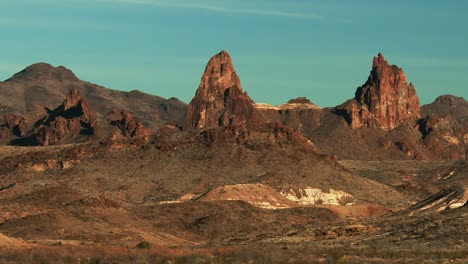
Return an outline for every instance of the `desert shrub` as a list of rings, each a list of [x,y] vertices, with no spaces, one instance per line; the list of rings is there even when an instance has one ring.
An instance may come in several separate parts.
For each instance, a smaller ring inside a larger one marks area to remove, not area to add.
[[[139,243],[136,246],[137,248],[142,249],[149,249],[151,248],[151,244],[150,243],[146,241],[143,241]]]

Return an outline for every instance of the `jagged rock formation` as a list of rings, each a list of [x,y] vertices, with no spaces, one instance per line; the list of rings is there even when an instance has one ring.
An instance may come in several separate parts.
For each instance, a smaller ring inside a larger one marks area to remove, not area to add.
[[[96,126],[96,120],[95,113],[89,106],[87,101],[77,89],[72,89],[67,96],[63,103],[57,108],[49,112],[48,116],[36,124],[37,128],[37,132],[34,136],[38,144],[43,146],[54,145],[59,143],[73,141],[81,137],[88,137],[94,135]]]
[[[97,114],[98,121],[102,124],[106,123],[105,116],[114,109],[124,109],[131,112],[136,119],[142,121],[147,128],[157,129],[163,126],[167,121],[175,121],[181,126],[184,122],[187,109],[187,104],[175,98],[167,99],[135,90],[129,92],[113,90],[81,80],[70,70],[62,66],[55,67],[46,63],[38,63],[27,67],[4,82],[0,82],[0,103],[1,115],[10,114],[24,117],[30,125],[29,130],[33,124],[48,114],[45,108],[53,109],[60,105],[69,92],[70,86],[78,89],[87,99],[89,105]],[[12,139],[17,138],[12,135]]]
[[[0,144],[25,145],[43,145],[82,142],[91,135],[97,140],[110,138],[121,139],[144,136],[153,131],[162,128],[169,134],[179,130],[182,125],[186,129],[225,127],[241,127],[246,124],[251,128],[263,123],[279,123],[303,134],[317,146],[317,150],[328,155],[335,155],[340,159],[466,159],[468,136],[468,105],[463,98],[448,95],[440,96],[434,103],[421,107],[422,116],[432,116],[420,120],[419,101],[412,85],[408,83],[402,70],[396,66],[390,66],[381,54],[374,58],[372,71],[366,83],[357,90],[355,98],[336,108],[320,108],[305,97],[293,99],[282,105],[255,104],[243,90],[230,56],[225,50],[210,58],[196,94],[187,113],[187,105],[175,98],[166,99],[136,91],[126,92],[112,90],[79,80],[71,71],[62,66],[56,67],[43,63],[31,65],[4,82],[0,82],[0,107],[4,116],[0,120]],[[73,87],[87,98],[89,105],[80,103],[81,97],[77,95],[69,95],[62,108],[50,111],[60,104],[69,91],[69,87]],[[90,107],[96,112],[91,125],[87,111]],[[72,115],[68,109],[81,108]],[[97,122],[99,127],[96,133]]]
[[[401,68],[394,65],[389,65],[382,54],[380,53],[373,60],[372,70],[366,83],[357,89],[354,99],[350,100],[337,108],[337,112],[344,115],[347,119],[350,125],[354,128],[366,127],[388,129],[394,129],[402,124],[414,122],[420,117],[420,104],[413,85],[407,82],[406,76]]]
[[[114,126],[117,128],[113,132],[112,138],[115,139],[122,137],[127,138],[140,137],[149,135],[149,131],[145,128],[143,124],[135,120],[133,116],[129,112],[125,110],[114,110],[108,114],[107,118],[112,126]]]
[[[226,126],[231,125],[238,125],[253,122],[255,118],[255,110],[253,101],[247,94],[243,92],[240,80],[236,73],[230,55],[224,50],[209,60],[195,96],[190,103],[188,111],[186,116],[184,129],[195,129]]]

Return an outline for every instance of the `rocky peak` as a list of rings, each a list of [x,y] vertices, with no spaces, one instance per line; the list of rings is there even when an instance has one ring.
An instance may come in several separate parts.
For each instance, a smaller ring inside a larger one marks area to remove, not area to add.
[[[459,105],[467,104],[466,100],[462,97],[458,97],[451,95],[443,95],[436,98],[435,103],[448,105],[451,107],[455,107]]]
[[[462,121],[468,121],[468,103],[463,97],[459,97],[451,95],[443,95],[438,97],[437,97],[435,101],[429,104],[427,104],[421,107],[421,113],[423,117],[434,115],[437,116],[442,116],[449,115],[457,120]]]
[[[27,67],[14,75],[6,81],[27,80],[49,80],[70,81],[79,81],[75,74],[70,70],[62,66],[55,67],[49,64],[45,63],[37,63]]]
[[[227,51],[224,50],[219,53],[211,58],[208,63],[206,67],[205,72],[202,78],[202,82],[201,87],[207,88],[215,86],[222,88],[227,86],[231,87],[231,86],[242,90],[239,78],[236,73],[233,64],[231,57]]]
[[[419,99],[416,94],[415,88],[412,84],[407,82],[406,76],[402,69],[395,65],[389,65],[382,54],[380,52],[377,57],[374,57],[372,69],[369,77],[366,83],[357,89],[354,99],[337,108],[343,109],[347,116],[347,118],[353,128],[358,128],[363,126],[387,129],[392,129],[397,127],[402,124],[413,122],[420,117],[420,108]]]
[[[234,69],[231,57],[228,52],[223,50],[209,60],[195,96],[190,103],[184,127],[186,129],[194,129],[225,126],[237,124],[244,124],[252,121],[255,111],[253,102],[247,94],[243,92],[240,80]]]
[[[373,58],[373,64],[372,68],[380,67],[382,66],[386,67],[389,66],[389,65],[385,58],[381,52],[379,52],[377,56]]]

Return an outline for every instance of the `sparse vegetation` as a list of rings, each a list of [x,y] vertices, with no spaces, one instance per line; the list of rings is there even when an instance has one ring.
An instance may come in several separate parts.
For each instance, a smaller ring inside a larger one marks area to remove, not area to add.
[[[146,241],[141,241],[143,242],[138,243],[136,247],[140,249],[149,249],[151,248],[151,244],[150,243]]]

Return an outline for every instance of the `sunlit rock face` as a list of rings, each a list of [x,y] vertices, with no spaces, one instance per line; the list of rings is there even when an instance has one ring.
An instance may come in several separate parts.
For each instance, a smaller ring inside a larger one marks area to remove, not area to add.
[[[420,118],[420,104],[414,86],[408,82],[405,74],[402,69],[395,65],[389,65],[382,54],[380,53],[373,60],[372,70],[366,83],[357,89],[355,97],[337,108],[338,111],[343,113],[353,128],[367,127],[387,129],[393,129],[403,124],[413,122]]]
[[[196,129],[246,124],[254,121],[255,111],[254,104],[250,97],[243,91],[240,80],[235,71],[230,55],[226,51],[222,51],[210,59],[207,65],[200,84],[195,96],[190,103],[184,126],[185,129]]]

